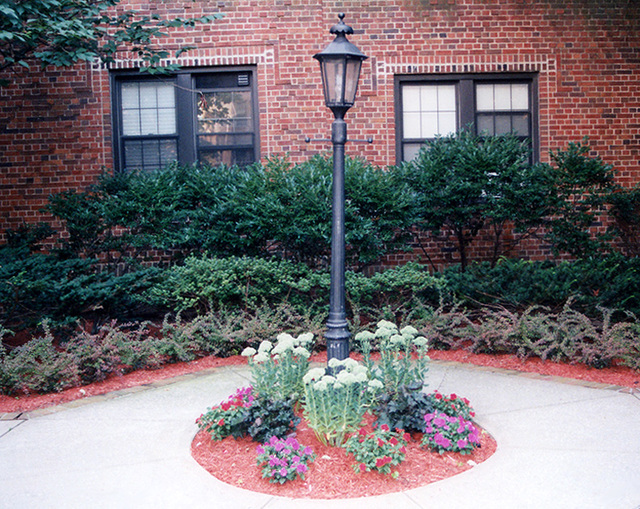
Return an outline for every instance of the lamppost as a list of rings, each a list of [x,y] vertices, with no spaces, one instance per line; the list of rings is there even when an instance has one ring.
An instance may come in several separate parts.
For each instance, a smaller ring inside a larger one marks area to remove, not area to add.
[[[353,29],[343,22],[344,14],[339,13],[339,23],[330,28],[330,33],[337,37],[322,51],[312,57],[319,61],[321,70],[324,96],[326,105],[333,112],[335,119],[332,124],[333,164],[333,182],[331,262],[330,308],[325,337],[327,342],[327,358],[346,359],[349,354],[349,334],[345,308],[345,193],[344,189],[345,171],[345,144],[347,140],[347,129],[344,117],[349,108],[354,105],[361,65],[367,57],[353,44],[347,40],[346,35],[353,34]]]

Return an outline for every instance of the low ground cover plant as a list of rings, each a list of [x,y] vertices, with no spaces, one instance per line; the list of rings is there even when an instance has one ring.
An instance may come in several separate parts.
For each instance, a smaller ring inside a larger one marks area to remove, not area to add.
[[[282,484],[289,480],[300,478],[304,479],[305,475],[308,470],[308,465],[315,460],[315,455],[310,446],[303,446],[293,437],[282,439],[273,436],[267,443],[257,446],[256,450],[257,454],[256,460],[259,468],[261,468],[263,478],[267,478],[270,482]]]
[[[400,429],[393,431],[384,424],[370,431],[361,427],[358,433],[354,434],[345,442],[344,447],[347,452],[353,455],[355,462],[353,466],[355,472],[360,473],[374,470],[384,474],[390,475],[394,478],[398,478],[398,473],[392,469],[398,465],[405,459],[407,442],[412,438]]]
[[[440,453],[449,452],[457,452],[463,454],[470,454],[474,448],[479,446],[479,430],[474,426],[472,422],[465,419],[462,415],[455,416],[449,415],[443,412],[437,412],[425,415],[426,426],[422,441],[422,444]]]

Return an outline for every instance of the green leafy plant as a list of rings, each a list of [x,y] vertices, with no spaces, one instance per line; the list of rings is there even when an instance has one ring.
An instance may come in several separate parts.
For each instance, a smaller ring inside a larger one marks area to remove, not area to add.
[[[457,452],[463,454],[470,454],[474,449],[480,445],[480,439],[479,430],[475,427],[471,421],[466,420],[460,415],[456,417],[440,412],[426,414],[424,418],[426,423],[425,430],[422,441],[422,445],[430,448],[440,453],[449,452]]]
[[[293,432],[301,419],[295,415],[294,408],[295,400],[291,399],[285,400],[279,400],[269,399],[259,394],[251,406],[246,421],[248,426],[246,432],[254,440],[263,444],[273,436],[282,438]]]
[[[291,437],[284,439],[278,438],[274,436],[266,443],[257,447],[257,463],[262,472],[262,477],[267,479],[272,483],[277,483],[284,484],[286,481],[300,478],[304,479],[305,475],[308,471],[308,465],[315,460],[315,455],[310,447],[301,445],[295,438]]]
[[[406,447],[410,437],[401,430],[391,431],[387,425],[383,424],[370,431],[363,427],[347,440],[343,446],[347,453],[352,454],[356,462],[352,465],[355,472],[359,473],[371,471],[376,471],[394,478],[398,478],[398,472],[392,469],[397,466],[405,459]]]
[[[44,392],[56,392],[78,384],[78,372],[73,356],[65,351],[58,351],[54,345],[54,339],[50,329],[45,322],[44,326],[44,335],[37,337],[8,353],[4,351],[4,346],[0,351],[0,390],[6,394]]]
[[[470,401],[466,398],[455,395],[457,394],[443,395],[437,390],[427,396],[429,401],[433,408],[433,412],[427,412],[432,414],[439,413],[443,413],[451,417],[456,417],[461,416],[466,420],[472,420],[475,416],[475,412],[471,406]]]
[[[292,399],[296,401],[301,398],[304,391],[303,377],[308,370],[311,344],[313,340],[313,334],[309,333],[302,334],[295,338],[286,333],[278,335],[275,346],[269,341],[262,341],[257,350],[248,346],[241,354],[249,358],[254,387],[263,396],[280,400]]]
[[[422,383],[415,383],[411,385],[400,386],[395,392],[381,392],[377,399],[374,411],[377,425],[386,425],[393,429],[403,429],[408,432],[424,432],[424,414],[433,412],[434,408],[433,404],[428,395],[421,391],[422,387]]]
[[[200,429],[208,432],[213,440],[221,440],[229,436],[236,438],[243,436],[247,433],[250,409],[254,403],[255,399],[253,392],[253,388],[250,386],[237,389],[237,391],[226,400],[220,404],[207,409],[196,421],[196,423]]]
[[[325,368],[311,368],[303,378],[305,395],[303,404],[304,414],[310,426],[321,443],[336,446],[342,444],[348,434],[358,429],[365,413],[371,404],[377,391],[382,388],[382,383],[378,380],[369,380],[366,367],[349,358],[340,361],[334,358],[329,361],[328,368],[334,374],[329,374]]]
[[[436,239],[449,238],[441,232],[453,232],[462,270],[467,267],[469,246],[483,228],[489,227],[494,234],[494,257],[496,261],[504,240],[503,234],[509,221],[513,222],[520,239],[541,223],[548,208],[545,203],[550,180],[542,174],[547,168],[529,165],[529,148],[514,136],[476,136],[466,129],[446,137],[440,137],[426,143],[415,160],[405,164],[398,169],[402,179],[411,189],[417,210],[416,225],[419,229],[436,234]]]
[[[418,335],[418,330],[411,326],[407,326],[400,330],[394,323],[383,320],[378,322],[376,332],[362,331],[355,335],[355,339],[360,342],[364,358],[364,363],[368,370],[371,378],[379,380],[383,385],[385,391],[395,393],[402,386],[419,384],[421,386],[426,375],[428,360],[428,342],[426,338]],[[372,342],[376,342],[380,353],[380,362],[374,362],[371,355],[372,349]]]
[[[0,25],[0,54],[2,58],[0,70],[23,68],[29,68],[29,61],[36,59],[43,68],[48,65],[61,66],[72,66],[78,62],[100,60],[105,64],[114,63],[117,54],[123,51],[130,51],[145,63],[143,69],[158,72],[176,69],[175,65],[160,65],[160,61],[171,55],[168,51],[158,48],[156,40],[167,36],[166,29],[170,27],[191,27],[199,23],[209,23],[222,17],[218,13],[198,18],[187,18],[161,19],[156,15],[149,15],[141,11],[114,9],[120,4],[120,0],[103,0],[89,3],[76,0],[25,0],[20,2],[6,2],[2,4],[2,21]],[[176,51],[176,56],[189,49],[185,46]]]

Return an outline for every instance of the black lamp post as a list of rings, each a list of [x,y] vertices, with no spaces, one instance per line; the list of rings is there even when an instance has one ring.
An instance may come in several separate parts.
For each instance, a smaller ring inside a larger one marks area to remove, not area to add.
[[[345,144],[347,140],[347,131],[344,117],[349,108],[354,105],[361,65],[367,57],[353,44],[347,40],[346,35],[353,34],[353,29],[343,22],[344,14],[339,13],[339,23],[330,28],[330,33],[336,35],[335,39],[321,52],[313,56],[320,64],[325,102],[327,107],[331,109],[335,117],[332,124],[333,164],[333,211],[332,230],[330,308],[325,337],[327,342],[327,357],[342,360],[349,356],[349,334],[345,308],[345,193],[344,189],[345,171]]]

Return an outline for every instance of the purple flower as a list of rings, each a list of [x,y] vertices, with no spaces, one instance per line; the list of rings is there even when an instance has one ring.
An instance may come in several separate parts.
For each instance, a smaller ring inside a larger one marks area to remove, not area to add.
[[[306,446],[303,451],[303,454],[307,455],[311,455],[313,452],[311,447],[310,446]]]
[[[263,446],[262,445],[258,445],[256,449],[257,454],[260,455],[264,454],[265,452],[265,450]]]
[[[439,417],[434,419],[434,424],[439,427],[443,427],[445,424],[445,420]]]
[[[279,472],[282,477],[286,477],[287,473],[287,469],[283,467],[284,468],[281,468],[280,472]]]
[[[457,445],[459,449],[463,449],[467,447],[468,443],[467,440],[461,439],[457,441]]]
[[[295,438],[291,437],[289,437],[286,441],[287,444],[291,446],[293,450],[297,450],[300,448],[300,444],[299,443]]]
[[[302,463],[301,463],[296,466],[296,471],[299,473],[305,473],[308,469],[306,465]]]
[[[272,455],[269,459],[269,466],[273,467],[278,466],[279,466],[280,462],[279,458],[275,457],[277,456]]]
[[[293,464],[297,464],[301,461],[299,456],[295,455],[292,458],[292,462]]]
[[[283,443],[282,442],[278,442],[274,444],[274,447],[277,452],[281,452],[284,448],[285,447]]]
[[[424,418],[427,423],[431,421],[433,419],[434,415],[435,414],[430,413],[426,413],[428,414],[425,414]]]
[[[445,448],[450,448],[451,444],[450,440],[446,438],[440,433],[436,433],[434,437],[434,442],[435,440],[436,444],[441,446]]]

